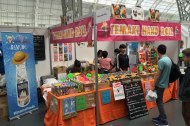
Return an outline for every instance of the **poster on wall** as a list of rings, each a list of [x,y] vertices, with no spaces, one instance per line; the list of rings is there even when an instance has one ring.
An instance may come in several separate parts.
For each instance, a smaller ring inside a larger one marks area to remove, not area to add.
[[[69,59],[67,60],[72,61],[72,54],[69,54],[68,58],[69,56]]]
[[[153,9],[149,9],[149,19],[148,17],[149,21],[154,21],[159,22],[160,20],[160,14],[159,10]]]
[[[64,45],[64,53],[68,53],[68,45]]]
[[[73,22],[74,18],[73,20],[74,15],[73,17],[73,11],[71,10],[72,11],[68,11],[66,14],[67,24],[73,23]]]
[[[68,47],[69,49],[68,48],[70,54],[71,52],[72,54],[72,44],[70,42]]]
[[[61,42],[59,45],[59,60],[60,62],[63,61],[63,44]]]
[[[68,54],[69,52],[68,56],[69,54],[68,59],[70,61],[72,61],[72,45],[73,44],[69,43],[68,48]]]
[[[94,47],[94,40],[90,40],[92,41],[88,41],[87,47]]]
[[[58,49],[57,44],[53,44],[53,52],[54,58],[54,62],[58,62]]]
[[[68,61],[69,59],[68,58],[68,54],[64,54],[64,61]]]
[[[112,17],[116,19],[126,19],[127,17],[127,13],[126,6],[125,5],[113,4],[112,5]]]
[[[137,20],[144,20],[144,12],[143,8],[139,7],[133,7],[132,10],[132,19]]]
[[[85,42],[77,42],[78,47],[83,48],[85,48]]]
[[[37,93],[36,80],[36,76],[34,54],[34,47],[33,38],[32,34],[26,33],[18,33],[6,32],[2,32],[3,55],[4,59],[5,69],[5,73],[7,84],[6,83],[7,89],[8,104],[9,112],[9,119],[11,120],[25,114],[30,112],[31,111],[38,109]]]

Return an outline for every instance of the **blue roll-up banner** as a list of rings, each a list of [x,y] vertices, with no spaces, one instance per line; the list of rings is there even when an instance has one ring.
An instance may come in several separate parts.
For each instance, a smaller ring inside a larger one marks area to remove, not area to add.
[[[2,37],[3,53],[5,70],[6,83],[8,100],[9,118],[11,120],[20,116],[28,113],[37,109],[38,109],[37,91],[36,76],[35,66],[34,53],[33,35],[28,33],[17,33],[7,32],[3,32],[1,33]]]

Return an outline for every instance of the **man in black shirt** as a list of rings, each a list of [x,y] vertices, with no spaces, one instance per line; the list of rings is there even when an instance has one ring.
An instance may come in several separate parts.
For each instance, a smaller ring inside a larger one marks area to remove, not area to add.
[[[119,46],[120,52],[121,53],[117,55],[117,67],[119,71],[129,71],[129,59],[127,54],[126,53],[126,45],[122,44]]]

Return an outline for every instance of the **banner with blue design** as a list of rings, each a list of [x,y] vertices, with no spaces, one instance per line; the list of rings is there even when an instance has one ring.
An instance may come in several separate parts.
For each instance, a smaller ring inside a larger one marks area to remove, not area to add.
[[[20,116],[28,113],[34,110],[38,109],[37,91],[36,76],[35,66],[34,53],[34,49],[33,38],[32,34],[28,33],[19,33],[7,32],[3,32],[1,33],[2,37],[2,41],[3,51],[4,62],[5,72],[7,92],[8,102],[9,115],[9,119],[11,120]]]

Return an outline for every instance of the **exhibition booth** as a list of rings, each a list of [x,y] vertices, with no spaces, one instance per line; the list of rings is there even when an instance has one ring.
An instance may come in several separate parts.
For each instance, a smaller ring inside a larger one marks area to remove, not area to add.
[[[44,117],[44,122],[46,126],[94,126],[112,121],[127,116],[132,120],[138,118],[148,115],[148,111],[156,106],[155,100],[149,102],[146,98],[147,92],[153,88],[155,74],[158,70],[158,56],[156,48],[160,41],[165,42],[169,45],[175,45],[177,51],[175,52],[177,56],[173,56],[174,61],[178,61],[179,48],[178,43],[181,39],[181,24],[172,22],[159,22],[157,17],[153,20],[145,21],[141,19],[127,19],[124,12],[119,18],[117,14],[108,16],[110,19],[98,19],[97,15],[85,17],[75,22],[62,26],[56,26],[48,29],[50,34],[45,34],[49,37],[38,36],[34,36],[30,33],[2,32],[2,49],[3,53],[7,92],[9,111],[9,120],[19,118],[23,115],[27,114],[38,109],[37,87],[36,82],[39,82],[38,86],[41,90],[47,109],[47,111]],[[130,71],[115,71],[104,74],[98,71],[97,48],[107,50],[114,57],[114,50],[117,46],[124,43],[127,47],[127,53],[129,56]],[[178,83],[178,79],[174,82],[169,84],[164,93],[164,103],[177,99]],[[67,67],[73,63],[75,59],[85,59],[91,52],[92,54],[92,61],[81,61],[84,68],[83,72],[79,73],[73,73],[67,72]],[[90,51],[83,50],[83,48],[77,50],[76,47],[83,46],[83,42],[88,44],[86,45],[91,47]],[[46,72],[52,75],[43,76],[42,68],[50,71]],[[45,45],[40,41],[45,41],[45,38],[50,43]],[[110,43],[109,47],[102,47],[106,43]],[[43,63],[38,60],[49,59]],[[174,55],[173,51],[169,48],[171,55]],[[112,12],[115,6],[113,4]],[[35,70],[35,65],[38,66]],[[94,54],[92,52],[94,47]],[[48,54],[46,50],[50,51]],[[82,50],[84,54],[81,54]]]
[[[72,126],[73,125],[96,126],[96,118],[95,107],[99,114],[99,124],[101,124],[127,116],[131,119],[139,118],[148,114],[148,110],[156,106],[155,102],[150,102],[144,99],[149,88],[150,90],[154,82],[154,75],[157,70],[157,56],[151,43],[150,44],[144,43],[142,47],[146,46],[148,52],[151,56],[147,58],[148,55],[138,48],[140,64],[136,63],[132,64],[131,73],[125,72],[116,72],[105,75],[106,74],[98,74],[98,89],[93,87],[96,87],[95,76],[95,71],[86,71],[83,73],[69,73],[67,76],[68,79],[52,85],[51,92],[48,92],[47,104],[48,110],[45,116],[44,121],[47,126],[58,125]],[[106,41],[112,42],[121,41],[137,41],[141,42],[164,41],[172,40],[177,41],[181,40],[181,27],[180,23],[164,22],[160,22],[140,21],[128,19],[116,19],[112,18],[107,21],[97,24],[97,34],[97,39],[99,43]],[[66,26],[56,27],[50,29],[51,35],[51,44],[62,43],[92,41],[92,27],[93,25],[91,16],[90,18],[81,19],[81,21],[70,24]],[[164,94],[164,103],[172,99],[177,99],[178,82],[176,81],[167,88]],[[71,84],[72,85],[78,84],[77,88],[73,86],[66,87]],[[134,93],[132,94],[127,94],[128,90]],[[94,97],[97,92],[98,97]],[[98,104],[96,104],[96,99],[98,100]],[[43,86],[41,90],[45,90]],[[117,90],[121,91],[118,94]]]

